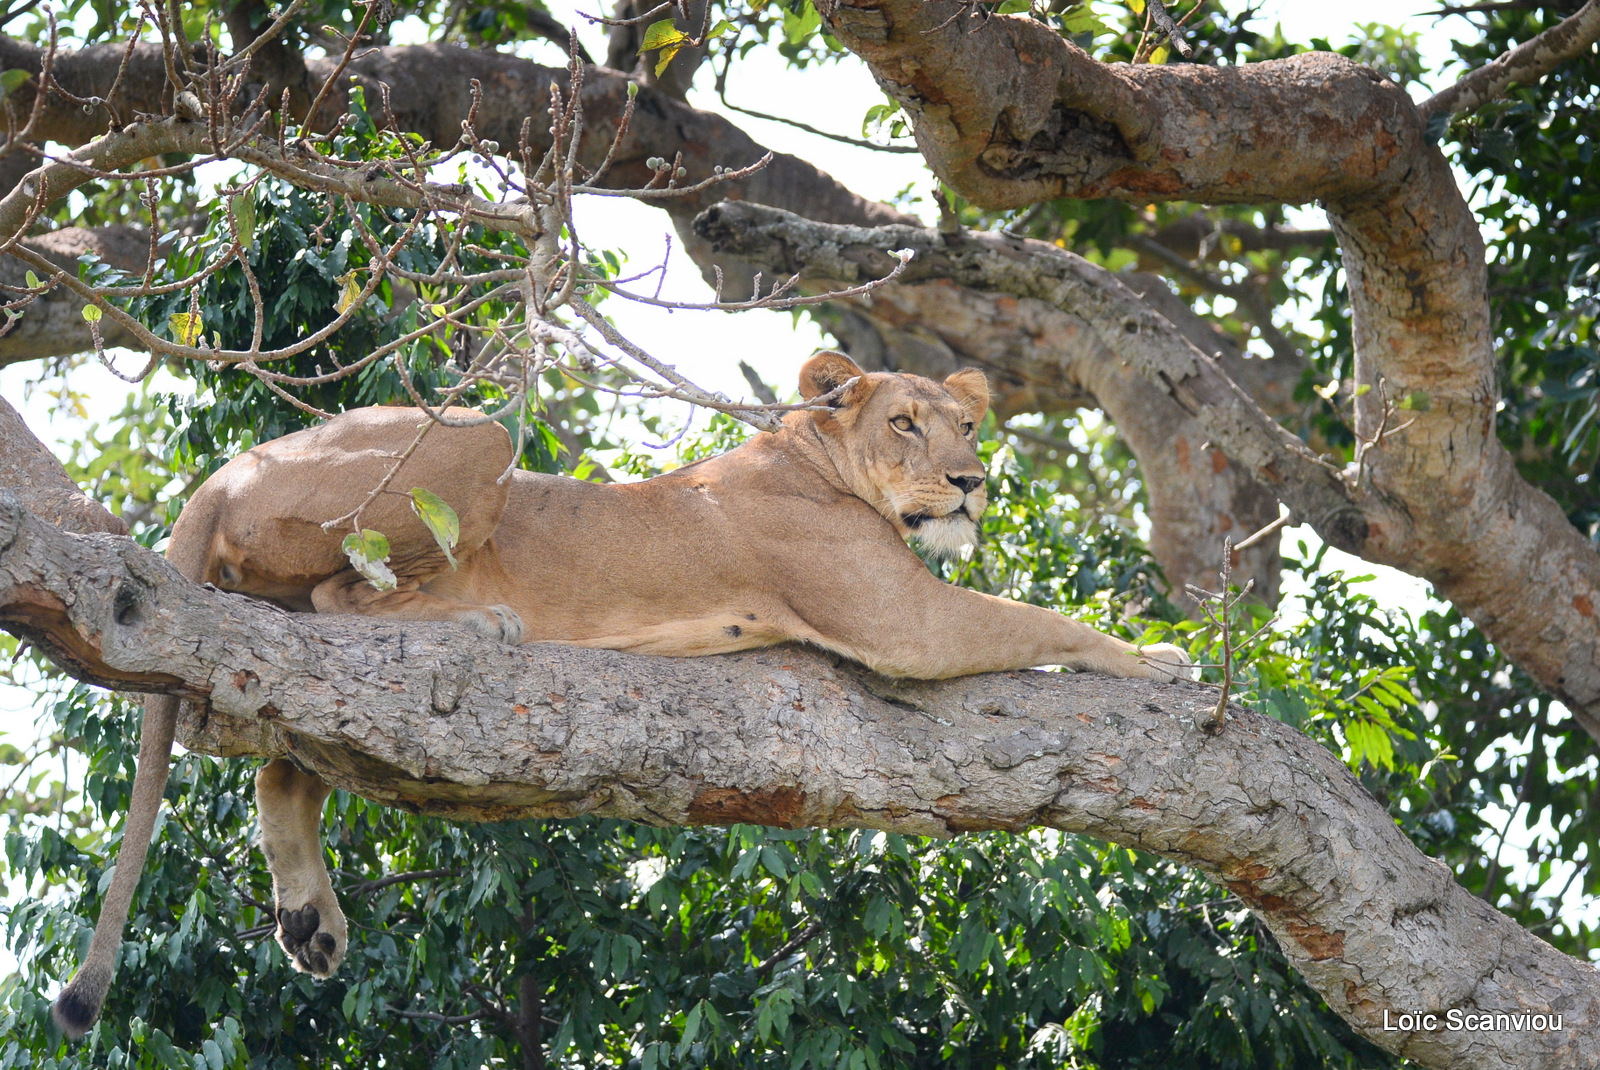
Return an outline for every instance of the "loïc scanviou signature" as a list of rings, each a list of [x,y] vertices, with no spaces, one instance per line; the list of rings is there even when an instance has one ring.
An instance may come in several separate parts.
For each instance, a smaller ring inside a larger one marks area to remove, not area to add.
[[[1453,1031],[1509,1032],[1513,1031],[1556,1032],[1563,1031],[1563,1014],[1478,1013],[1452,1009],[1442,1015],[1434,1013],[1411,1013],[1392,1015],[1388,1010],[1384,1010],[1383,1027],[1384,1031]]]

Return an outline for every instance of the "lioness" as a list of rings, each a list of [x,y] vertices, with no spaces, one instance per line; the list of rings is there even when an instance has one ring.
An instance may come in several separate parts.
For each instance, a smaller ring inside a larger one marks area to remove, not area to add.
[[[414,408],[368,408],[258,446],[228,463],[195,492],[173,531],[168,556],[186,577],[305,611],[455,621],[502,642],[550,641],[670,656],[713,655],[795,641],[821,646],[890,676],[936,678],[1052,664],[1124,677],[1187,678],[1188,660],[1175,646],[1137,648],[1054,612],[950,586],[931,575],[904,540],[947,555],[974,541],[987,498],[974,430],[988,408],[988,386],[978,370],[962,370],[940,384],[914,375],[866,373],[839,353],[820,353],[803,365],[799,390],[808,400],[845,388],[827,410],[792,411],[777,433],[761,433],[736,450],[640,483],[601,485],[521,471],[499,481],[512,457],[509,436],[498,424],[432,428],[392,481],[394,488],[424,487],[446,498],[461,518],[455,569],[417,516],[404,489],[376,496],[361,523],[387,535],[397,587],[381,592],[354,570],[324,521],[347,514],[368,496],[415,438],[421,416]],[[262,846],[273,877],[278,939],[297,969],[326,977],[346,949],[346,924],[324,865],[318,825],[329,786],[282,758],[268,763],[256,778]],[[89,1029],[102,1004],[165,779],[177,700],[148,698],[139,769],[119,863],[85,962],[53,1007],[57,1022],[73,1037]]]

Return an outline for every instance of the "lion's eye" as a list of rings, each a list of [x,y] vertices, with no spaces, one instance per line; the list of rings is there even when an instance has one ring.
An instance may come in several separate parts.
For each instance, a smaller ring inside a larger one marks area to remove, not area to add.
[[[972,433],[974,425],[971,421],[961,423],[960,429],[963,436],[969,435]]]
[[[892,417],[890,422],[893,427],[903,432],[909,432],[913,430],[915,425],[910,417],[903,415]]]

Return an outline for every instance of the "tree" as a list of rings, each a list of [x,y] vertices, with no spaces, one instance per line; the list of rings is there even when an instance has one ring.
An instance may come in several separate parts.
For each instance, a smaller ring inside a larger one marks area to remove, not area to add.
[[[1595,203],[1575,176],[1592,153],[1598,5],[1496,6],[1464,53],[1476,70],[1419,106],[1371,64],[1414,78],[1405,40],[1372,28],[1351,57],[1262,37],[1220,10],[1179,30],[1154,1],[1111,26],[1102,7],[1018,8],[881,0],[788,8],[618,9],[611,61],[640,71],[542,67],[492,45],[563,31],[525,7],[422,5],[435,44],[388,45],[383,7],[98,8],[84,48],[66,48],[45,21],[2,40],[11,188],[0,201],[12,314],[0,361],[30,360],[131,343],[193,378],[209,403],[174,411],[173,449],[130,499],[147,502],[254,442],[346,405],[445,393],[503,410],[531,465],[579,467],[605,444],[596,394],[672,396],[761,425],[773,409],[704,391],[617,330],[595,305],[632,293],[616,261],[582,246],[567,208],[574,193],[629,194],[664,206],[725,307],[809,307],[862,362],[933,373],[980,362],[1001,388],[993,470],[1019,503],[957,579],[1044,601],[1112,587],[1202,649],[1246,660],[1235,707],[1202,690],[1028,674],[899,687],[798,651],[668,664],[591,652],[471,647],[447,627],[406,627],[401,647],[348,621],[293,617],[186,584],[128,541],[71,534],[119,530],[5,411],[0,620],[84,683],[191,698],[179,735],[191,751],[295,756],[361,797],[463,818],[606,816],[668,826],[737,825],[725,836],[605,823],[446,831],[342,798],[341,859],[387,875],[346,882],[370,921],[417,934],[408,955],[378,931],[348,984],[289,988],[268,947],[240,945],[261,895],[218,834],[244,824],[239,771],[185,758],[172,788],[188,862],[165,861],[142,891],[144,931],[91,1055],[108,1065],[178,1065],[177,1043],[209,1061],[406,1058],[384,1038],[402,1028],[420,1066],[572,1052],[587,1060],[755,1064],[785,1046],[796,1065],[1096,1059],[1105,1065],[1370,1063],[1396,1051],[1424,1066],[1589,1066],[1596,1060],[1590,934],[1537,892],[1556,864],[1591,891],[1594,836],[1581,771],[1598,736],[1593,473]],[[774,35],[796,63],[849,49],[892,97],[875,115],[908,124],[945,188],[939,228],[855,196],[800,159],[776,156],[683,98],[698,65]],[[1271,538],[1225,551],[1213,534],[1270,528],[1282,503],[1330,544],[1426,577],[1455,610],[1414,621],[1384,619],[1315,561],[1293,563],[1327,613],[1280,637],[1243,639],[1265,615],[1219,591],[1207,632],[1138,583],[1141,551],[1109,530],[1067,551],[1060,518],[1116,483],[1126,453],[1136,459],[1168,592],[1211,585],[1218,553],[1271,604],[1284,565]],[[105,810],[122,804],[130,709],[73,688],[55,710],[66,743],[98,756],[85,794]],[[22,874],[99,884],[102,842],[19,816],[7,849]],[[946,852],[907,836],[1038,826],[1093,835],[1199,869],[1231,893],[1220,902],[1177,871],[1082,841],[975,839]],[[1384,1015],[1449,1010],[1561,1014],[1562,1031],[1386,1030]],[[32,899],[11,914],[14,947],[56,964],[79,938],[59,906]],[[1491,289],[1474,217],[1437,142],[1461,164],[1506,170],[1485,213],[1500,223]],[[1548,811],[1554,831],[1527,873],[1507,872],[1506,832],[1523,809]],[[1325,338],[1299,338],[1272,313],[1321,273]],[[10,1052],[54,1058],[37,999],[16,988]],[[208,211],[182,177],[211,159],[240,165]],[[1325,203],[1334,235],[1284,229],[1272,204]],[[1515,801],[1499,837],[1483,835],[1482,795],[1506,785]],[[490,975],[437,951],[450,937],[509,961]],[[160,412],[129,410],[128,454],[164,434]],[[1118,430],[1092,438],[1064,412],[1093,399]],[[875,828],[893,835],[764,833],[753,826]],[[1178,283],[1109,270],[1135,258]],[[133,524],[150,541],[166,518],[150,511]]]

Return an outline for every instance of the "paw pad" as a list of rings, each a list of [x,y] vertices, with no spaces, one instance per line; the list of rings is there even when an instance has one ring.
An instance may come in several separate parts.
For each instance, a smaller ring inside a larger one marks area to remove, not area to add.
[[[295,969],[324,978],[332,974],[342,957],[342,950],[337,937],[323,927],[321,914],[314,905],[308,904],[300,910],[277,909],[278,941],[288,955]]]

